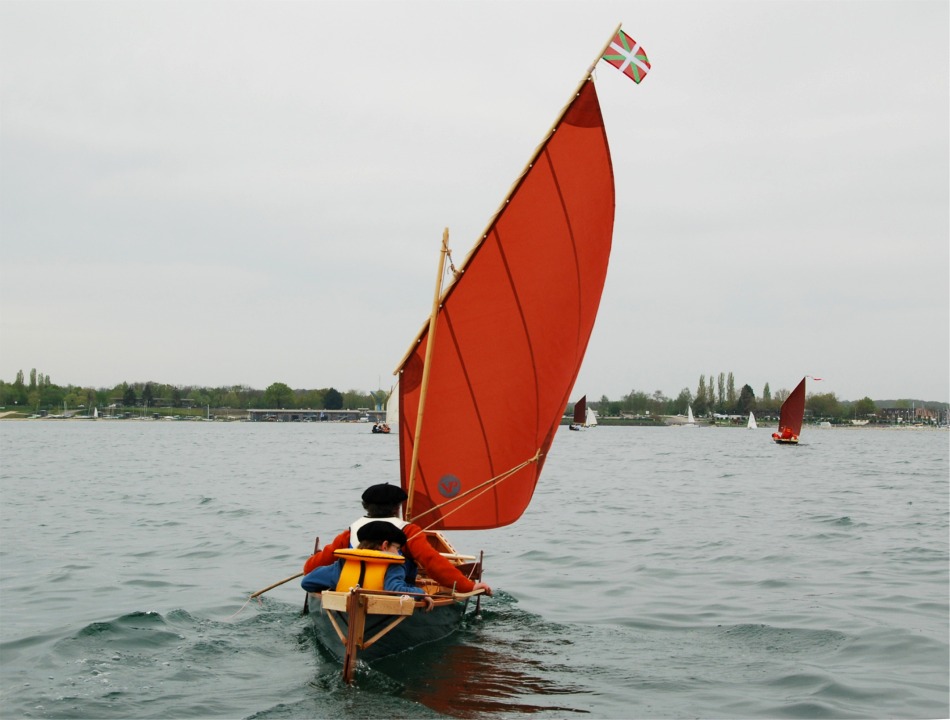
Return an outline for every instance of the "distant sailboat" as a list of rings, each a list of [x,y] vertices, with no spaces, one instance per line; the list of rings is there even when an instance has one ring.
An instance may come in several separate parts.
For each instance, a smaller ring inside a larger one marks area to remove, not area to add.
[[[390,393],[386,404],[385,421],[381,423],[377,420],[372,429],[372,433],[383,434],[389,434],[392,428],[397,426],[398,422],[399,409],[398,404],[398,378]]]
[[[805,405],[805,394],[806,378],[803,378],[798,385],[786,399],[781,407],[778,432],[772,434],[773,440],[779,444],[798,444],[803,420]]]
[[[695,421],[693,413],[690,404],[688,406],[687,420],[685,426],[690,427],[698,427]]]
[[[386,406],[386,410],[385,423],[391,428],[397,427],[399,414],[399,397],[398,378],[390,393]]]
[[[596,411],[589,407],[587,407],[585,421],[585,427],[596,427],[598,423],[597,418]]]
[[[588,413],[586,399],[586,394],[575,404],[573,412],[572,422],[570,426],[570,430],[580,430],[581,427],[586,425],[588,420]]]
[[[747,429],[757,429],[756,419],[755,421],[754,413],[750,411],[748,420]]]

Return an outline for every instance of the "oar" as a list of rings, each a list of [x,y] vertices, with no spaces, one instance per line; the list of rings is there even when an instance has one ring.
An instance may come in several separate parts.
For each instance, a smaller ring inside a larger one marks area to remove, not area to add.
[[[277,582],[254,593],[250,597],[250,599],[253,599],[272,589],[304,575],[304,573],[300,572]]]

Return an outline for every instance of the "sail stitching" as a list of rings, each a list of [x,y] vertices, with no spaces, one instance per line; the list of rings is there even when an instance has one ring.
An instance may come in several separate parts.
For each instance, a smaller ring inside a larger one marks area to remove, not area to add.
[[[575,233],[555,166],[547,146],[544,152],[544,156],[548,163],[558,199],[561,206],[565,225],[570,238],[578,290],[577,321],[576,325],[577,331],[575,346],[578,346],[582,331],[583,321],[581,310],[581,302],[583,283]],[[575,364],[574,377],[578,374],[584,353],[580,353],[575,356]],[[561,400],[561,406],[566,405],[571,388],[565,388],[565,394]]]
[[[530,359],[530,365],[533,371],[533,383],[535,394],[534,408],[540,408],[539,383],[539,376],[535,351],[521,299],[515,284],[508,258],[497,227],[493,231],[504,270],[518,314]],[[537,415],[535,421],[536,428],[539,419]],[[547,147],[543,153],[547,157]]]
[[[469,394],[472,400],[472,406],[478,418],[478,424],[490,463],[491,461],[491,455],[488,446],[488,439],[484,422],[481,415],[481,411],[476,401],[472,383],[469,374],[467,366],[463,358],[461,350],[451,317],[447,307],[443,307],[440,313],[441,317],[445,318],[446,327],[452,340],[452,345],[454,346],[465,381],[466,386],[469,390]],[[494,471],[493,466],[490,470]]]

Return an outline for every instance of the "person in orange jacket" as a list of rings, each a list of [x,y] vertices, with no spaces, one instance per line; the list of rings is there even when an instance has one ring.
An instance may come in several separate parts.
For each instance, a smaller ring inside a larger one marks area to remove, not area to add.
[[[456,591],[466,593],[481,589],[488,596],[492,595],[492,588],[484,582],[476,582],[464,575],[429,543],[422,528],[399,518],[400,506],[408,497],[401,487],[384,483],[371,486],[362,495],[362,502],[366,515],[356,520],[330,543],[308,559],[303,567],[305,575],[318,567],[331,564],[337,560],[334,554],[335,550],[353,547],[352,538],[356,538],[360,528],[370,522],[384,520],[391,523],[404,532],[407,538],[403,553],[408,560],[425,569],[427,575],[446,587],[454,587]]]
[[[776,439],[788,440],[796,438],[796,437],[790,428],[782,426],[779,430],[779,432],[771,434],[773,438]]]

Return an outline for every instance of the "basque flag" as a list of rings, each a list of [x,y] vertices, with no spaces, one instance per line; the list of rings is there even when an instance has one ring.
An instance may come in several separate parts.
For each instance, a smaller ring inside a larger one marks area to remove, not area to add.
[[[635,41],[620,30],[611,42],[603,57],[607,62],[616,67],[623,73],[632,79],[635,83],[639,84],[651,68],[649,60],[644,50]]]

